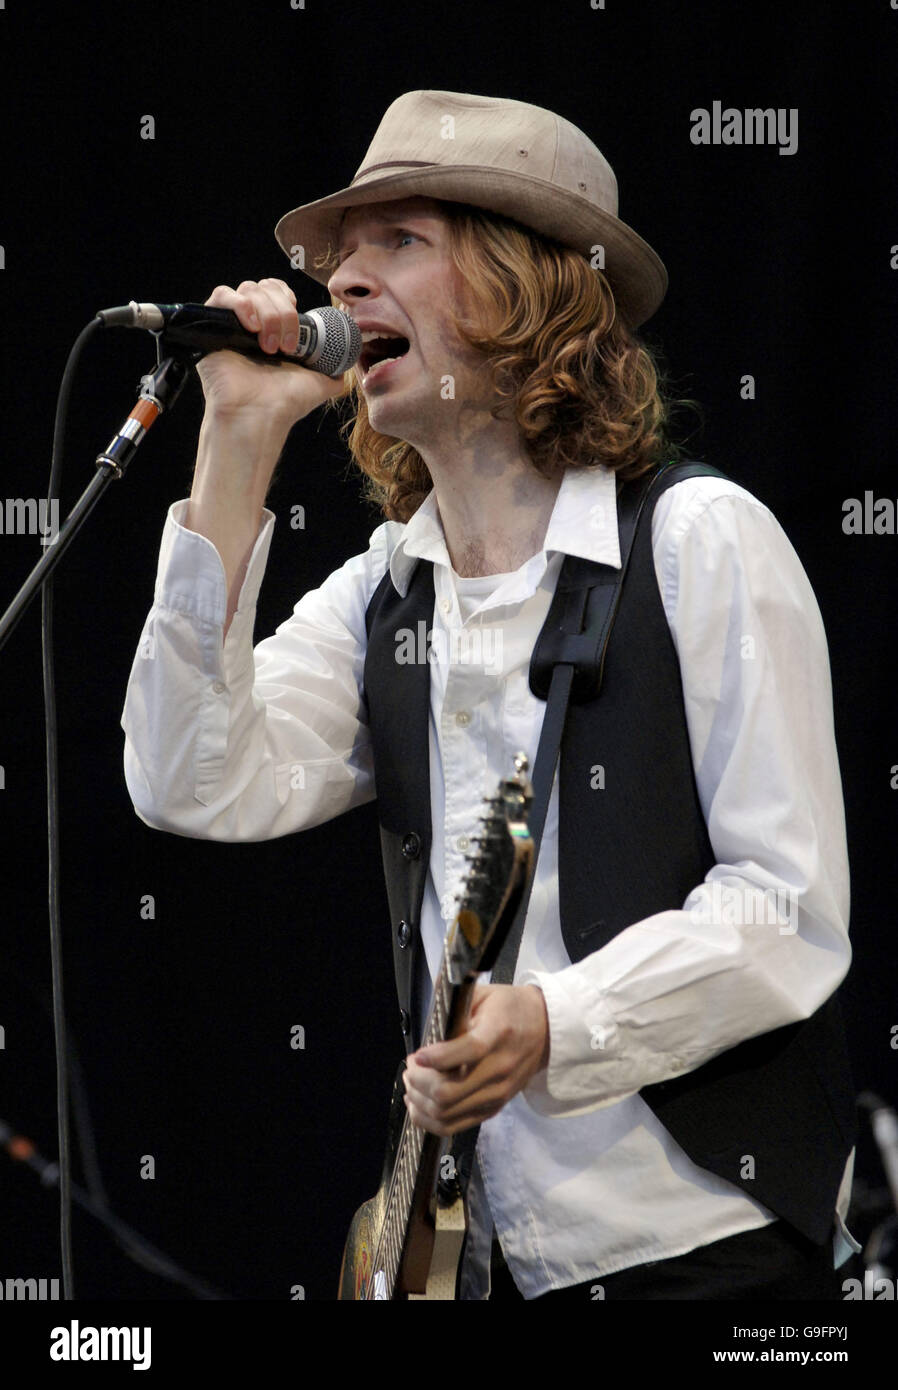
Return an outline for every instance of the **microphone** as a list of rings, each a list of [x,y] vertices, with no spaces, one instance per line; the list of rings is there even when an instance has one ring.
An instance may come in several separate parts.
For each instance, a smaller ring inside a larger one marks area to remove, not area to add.
[[[257,337],[245,329],[232,310],[192,303],[178,304],[137,303],[131,300],[128,305],[99,311],[97,316],[106,327],[141,328],[160,335],[163,348],[180,346],[192,349],[200,356],[222,349],[229,349],[269,363],[293,362],[331,377],[337,377],[356,363],[362,352],[362,337],[358,326],[348,314],[328,305],[298,315],[299,338],[296,353],[265,353],[260,349]]]

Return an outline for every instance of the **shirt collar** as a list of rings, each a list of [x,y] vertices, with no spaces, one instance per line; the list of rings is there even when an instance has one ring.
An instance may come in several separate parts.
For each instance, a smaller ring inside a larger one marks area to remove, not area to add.
[[[550,552],[562,552],[619,568],[621,564],[616,503],[616,475],[603,464],[583,468],[567,468],[554,504],[542,550],[521,566],[520,577],[535,586],[544,573]],[[418,559],[430,560],[449,569],[450,561],[435,491],[432,489],[406,525],[390,557],[391,578],[396,589],[404,597]]]

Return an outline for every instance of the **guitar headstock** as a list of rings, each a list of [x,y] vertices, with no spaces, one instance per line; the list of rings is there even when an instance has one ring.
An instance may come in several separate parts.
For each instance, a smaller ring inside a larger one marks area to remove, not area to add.
[[[448,933],[447,954],[449,977],[453,984],[460,984],[465,978],[492,968],[513,920],[527,879],[533,867],[533,845],[528,826],[528,819],[533,793],[527,773],[529,765],[526,755],[520,751],[514,758],[515,773],[510,778],[501,780],[494,795],[484,799],[485,812],[478,819],[481,829],[472,839],[477,846],[476,852],[465,856],[470,864],[461,893],[457,895],[459,906]]]

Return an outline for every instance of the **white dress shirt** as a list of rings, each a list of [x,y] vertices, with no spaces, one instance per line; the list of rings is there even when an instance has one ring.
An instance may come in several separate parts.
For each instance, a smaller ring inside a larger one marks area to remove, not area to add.
[[[514,979],[544,991],[550,1030],[550,1065],[481,1128],[466,1297],[486,1297],[490,1217],[513,1277],[526,1298],[648,1261],[666,1259],[776,1219],[744,1190],[693,1164],[637,1093],[643,1086],[689,1072],[745,1039],[810,1016],[836,989],[849,967],[849,875],[826,638],[816,600],[796,553],[768,508],[735,483],[708,476],[681,481],[660,496],[652,517],[653,556],[661,598],[679,658],[696,783],[717,863],[681,906],[632,924],[599,950],[572,965],[562,942],[558,896],[558,786],[553,789]],[[164,528],[155,597],[132,669],[123,715],[126,780],[137,814],[151,826],[189,836],[241,842],[283,835],[319,824],[377,795],[362,699],[366,608],[387,567],[403,595],[418,557],[435,562],[429,735],[432,845],[420,926],[431,977],[436,971],[480,805],[524,748],[533,766],[545,707],[528,689],[529,660],[566,553],[620,567],[614,475],[600,467],[565,472],[541,550],[510,574],[461,579],[452,568],[433,491],[406,525],[386,521],[373,532],[368,547],[303,596],[275,635],[252,647],[253,620],[275,518],[266,510],[227,639],[221,641],[227,600],[223,567],[213,544],[182,526],[187,502],[174,503]],[[833,1257],[841,1263],[858,1245],[844,1225],[851,1188],[852,1152],[838,1198]],[[790,909],[773,924],[756,908],[764,893]]]

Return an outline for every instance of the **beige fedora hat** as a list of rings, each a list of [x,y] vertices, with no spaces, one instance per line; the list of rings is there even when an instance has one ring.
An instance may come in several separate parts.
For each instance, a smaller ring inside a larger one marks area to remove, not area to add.
[[[275,229],[276,240],[292,259],[301,246],[305,273],[324,285],[333,273],[315,268],[314,261],[337,243],[342,214],[347,207],[417,196],[466,203],[509,217],[590,257],[603,247],[605,273],[611,285],[620,315],[631,329],[639,326],[656,311],[666,292],[668,277],[663,263],[653,249],[618,216],[618,187],[613,169],[595,145],[573,124],[549,110],[515,100],[436,90],[417,90],[400,95],[387,109],[359,169],[348,187],[283,215]]]

